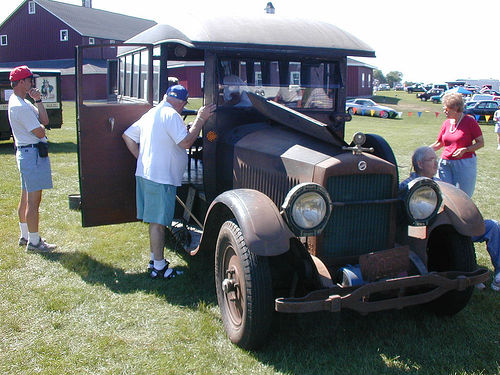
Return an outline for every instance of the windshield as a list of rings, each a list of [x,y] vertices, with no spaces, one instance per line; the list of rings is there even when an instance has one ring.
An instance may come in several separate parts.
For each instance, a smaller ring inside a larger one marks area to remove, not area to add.
[[[251,92],[295,109],[328,110],[334,110],[339,88],[343,86],[338,62],[277,61],[273,60],[249,60],[221,59],[218,66],[219,70],[218,75],[219,89],[218,106],[227,107],[248,107],[252,105],[246,92]]]

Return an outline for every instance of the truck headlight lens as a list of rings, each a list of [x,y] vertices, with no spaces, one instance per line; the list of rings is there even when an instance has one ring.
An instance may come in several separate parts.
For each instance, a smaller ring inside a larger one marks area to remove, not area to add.
[[[428,225],[436,216],[442,202],[441,192],[438,185],[431,179],[422,177],[414,180],[409,183],[405,203],[406,209],[411,225],[421,226],[424,225]]]
[[[318,234],[323,230],[327,223],[330,215],[332,206],[330,197],[325,188],[315,183],[304,183],[296,186],[288,193],[282,206],[284,217],[293,232],[299,237],[306,236],[314,236]]]

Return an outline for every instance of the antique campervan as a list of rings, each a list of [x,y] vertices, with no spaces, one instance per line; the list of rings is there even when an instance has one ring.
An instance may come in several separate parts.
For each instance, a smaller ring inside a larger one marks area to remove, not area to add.
[[[263,344],[269,332],[273,313],[353,310],[365,313],[422,304],[439,314],[455,314],[467,305],[475,284],[488,279],[488,270],[477,267],[471,237],[485,230],[481,215],[467,195],[452,186],[427,179],[419,180],[403,193],[398,193],[398,167],[390,145],[379,135],[357,133],[352,140],[344,141],[344,126],[351,116],[345,112],[347,67],[347,56],[373,57],[375,53],[370,47],[352,35],[328,23],[264,15],[260,17],[209,18],[201,20],[176,18],[171,24],[156,25],[118,46],[118,70],[110,78],[117,86],[115,102],[87,102],[78,94],[77,115],[82,220],[84,227],[135,221],[134,162],[121,137],[123,131],[162,98],[168,84],[169,62],[198,62],[203,66],[203,103],[217,103],[215,115],[206,123],[196,149],[191,155],[183,186],[177,192],[183,207],[178,212],[196,221],[203,231],[199,245],[190,255],[209,254],[214,256],[215,284],[224,327],[231,341],[244,348],[255,348]],[[94,46],[77,47],[78,91],[85,85],[82,66],[86,51]]]

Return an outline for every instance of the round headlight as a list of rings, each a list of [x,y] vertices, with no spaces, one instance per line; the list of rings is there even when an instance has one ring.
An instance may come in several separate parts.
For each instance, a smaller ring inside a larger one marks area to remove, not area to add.
[[[294,233],[298,236],[311,236],[316,235],[322,231],[327,224],[331,211],[332,204],[329,196],[326,190],[320,185],[313,183],[303,183],[295,187],[288,193],[282,206],[285,219]]]
[[[406,199],[406,206],[411,225],[428,225],[431,220],[435,217],[441,205],[442,199],[440,190],[438,186],[433,180],[426,178],[419,178],[410,182],[408,186],[408,193]]]

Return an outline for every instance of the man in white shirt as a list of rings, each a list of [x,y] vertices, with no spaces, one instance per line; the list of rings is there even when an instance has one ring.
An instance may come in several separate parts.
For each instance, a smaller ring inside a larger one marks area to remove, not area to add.
[[[202,127],[215,110],[215,105],[208,105],[201,108],[192,126],[188,131],[180,115],[188,99],[188,92],[182,85],[175,85],[168,88],[163,100],[155,107],[150,110],[124,132],[123,138],[130,152],[137,158],[136,179],[136,192],[137,218],[149,224],[149,231],[151,258],[150,269],[152,278],[169,278],[176,274],[169,267],[169,262],[164,259],[164,249],[165,227],[170,226],[174,215],[176,188],[181,185],[182,177],[187,164],[187,156],[186,149],[190,148],[200,133]]]
[[[53,250],[56,246],[45,242],[39,235],[39,207],[42,196],[42,190],[52,188],[51,170],[49,157],[43,153],[41,146],[47,146],[47,142],[45,125],[49,124],[49,119],[41,98],[41,92],[34,87],[34,75],[27,66],[19,66],[12,70],[9,77],[14,93],[9,97],[8,115],[16,147],[16,158],[21,177],[21,198],[18,207],[19,224],[21,231],[19,246],[26,246],[26,251],[45,252]],[[35,106],[26,100],[25,100],[27,94],[34,100]]]
[[[500,110],[499,108],[496,112],[495,110],[494,116],[495,126],[494,131],[497,135],[497,150],[500,150]]]

